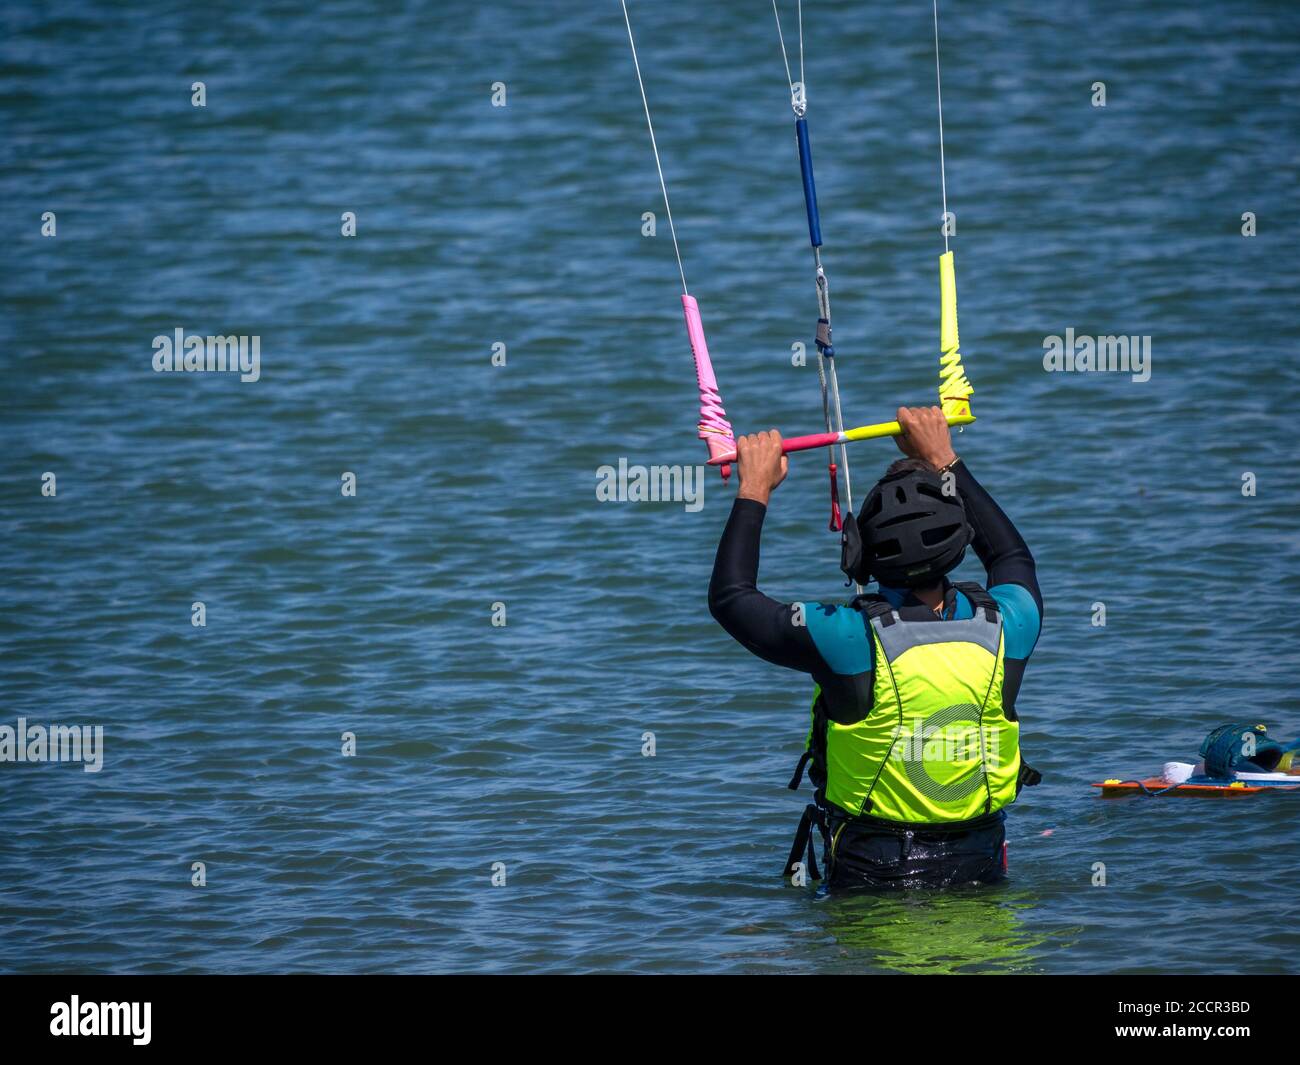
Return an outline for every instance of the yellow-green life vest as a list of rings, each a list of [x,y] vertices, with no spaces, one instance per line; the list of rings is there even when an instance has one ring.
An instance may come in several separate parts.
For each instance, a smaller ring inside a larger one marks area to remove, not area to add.
[[[815,727],[824,727],[824,746],[820,744],[825,799],[853,816],[865,815],[900,822],[936,823],[965,821],[996,811],[1014,801],[1020,764],[1017,722],[1008,720],[1003,712],[1004,638],[998,606],[981,587],[963,584],[962,589],[973,602],[975,617],[961,620],[905,620],[877,596],[863,606],[874,649],[873,703],[863,719],[843,725],[822,715]]]

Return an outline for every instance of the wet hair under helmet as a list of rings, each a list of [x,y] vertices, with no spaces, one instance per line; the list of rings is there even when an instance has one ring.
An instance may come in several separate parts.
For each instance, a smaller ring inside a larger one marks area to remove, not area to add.
[[[942,478],[930,469],[912,467],[888,474],[871,489],[856,520],[849,514],[843,525],[841,568],[850,579],[862,583],[873,578],[888,586],[923,587],[935,584],[961,562],[973,535],[960,495],[945,493]]]

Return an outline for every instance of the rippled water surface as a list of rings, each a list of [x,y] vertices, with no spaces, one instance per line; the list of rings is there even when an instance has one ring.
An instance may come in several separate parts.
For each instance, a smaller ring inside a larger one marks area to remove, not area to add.
[[[1295,411],[1298,10],[1292,3],[941,4],[949,209],[956,212],[962,339],[979,417],[958,448],[1020,526],[1039,560],[1048,618],[1019,701],[1027,756],[1046,776],[1009,818],[1011,883],[995,890],[897,898],[817,898],[777,877],[803,802],[784,787],[806,731],[807,680],[748,657],[707,616],[706,581],[733,490],[708,480],[704,508],[595,501],[598,465],[700,462],[694,376],[680,316],[678,280],[618,3],[171,4],[57,0],[6,5],[0,16],[0,352],[4,457],[0,479],[0,723],[102,724],[105,766],[0,764],[0,968],[10,971],[1128,972],[1293,970],[1300,938],[1292,854],[1300,799],[1101,801],[1089,781],[1154,772],[1224,720],[1262,719],[1288,740],[1299,732]],[[816,373],[790,365],[791,344],[810,341],[816,310],[784,75],[770,11],[761,3],[638,2],[631,7],[691,290],[700,300],[728,410],[739,428],[818,429]],[[938,147],[929,5],[810,2],[804,15],[812,132],[847,417],[865,423],[932,395],[937,354]],[[842,597],[820,460],[798,457],[766,528],[761,586],[785,600]],[[261,337],[261,378],[152,372],[152,338],[175,330]],[[1066,332],[1151,336],[1152,378],[1043,372],[1043,337]],[[861,444],[852,456],[860,485],[889,459],[890,445]],[[659,214],[658,237],[640,235],[644,211]],[[1221,928],[1249,951],[1214,950]]]

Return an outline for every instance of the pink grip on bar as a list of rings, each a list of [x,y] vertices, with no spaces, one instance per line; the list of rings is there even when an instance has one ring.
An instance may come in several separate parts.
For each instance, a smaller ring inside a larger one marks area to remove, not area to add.
[[[729,474],[728,463],[734,461],[735,443],[733,430],[722,404],[705,337],[697,301],[688,294],[683,294],[682,301],[688,334],[696,367],[700,399],[699,437],[706,442],[710,454],[709,465],[722,465],[724,478]],[[730,459],[722,458],[729,453]]]
[[[782,452],[787,453],[829,446],[839,443],[841,437],[835,432],[823,432],[809,435],[784,439],[782,443]]]
[[[834,432],[813,434],[782,439],[782,453],[788,453],[835,445],[840,442],[840,435]],[[711,456],[708,464],[713,465],[729,464],[737,459],[733,440],[729,449],[720,453],[711,452]]]

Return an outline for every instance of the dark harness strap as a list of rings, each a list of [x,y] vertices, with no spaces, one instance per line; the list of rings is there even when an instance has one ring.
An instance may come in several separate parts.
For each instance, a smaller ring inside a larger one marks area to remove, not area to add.
[[[953,582],[952,587],[964,594],[971,603],[974,610],[984,609],[987,620],[991,622],[997,622],[999,613],[999,607],[995,599],[977,582],[965,581],[961,582]]]
[[[812,827],[816,824],[822,838],[824,856],[829,854],[830,840],[824,813],[816,804],[807,804],[796,833],[783,874],[788,877],[794,874],[795,867],[804,856],[806,851],[807,863],[806,867],[809,877],[814,880],[821,880],[821,875],[816,861],[815,850],[815,840],[812,834]]]
[[[793,775],[788,785],[789,790],[798,790],[801,783],[805,769],[808,763],[813,757],[813,751],[810,746],[804,751],[799,760]]]
[[[873,593],[868,593],[855,598],[849,606],[866,614],[869,620],[879,618],[884,626],[892,625],[896,620],[893,608],[887,599],[880,595]]]

